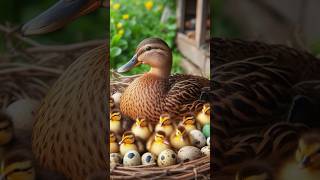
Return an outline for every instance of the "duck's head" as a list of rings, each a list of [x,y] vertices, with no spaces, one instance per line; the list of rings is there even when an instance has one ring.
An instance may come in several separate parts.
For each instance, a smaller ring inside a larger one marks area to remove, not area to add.
[[[104,1],[100,0],[60,0],[44,12],[34,18],[22,26],[21,30],[22,34],[27,35],[35,35],[48,33],[56,30],[61,28],[71,21],[79,17],[87,14],[95,10],[104,5]]]
[[[171,68],[172,64],[172,53],[166,42],[159,38],[148,38],[144,40],[138,45],[138,46],[134,55],[129,62],[122,66],[117,70],[120,73],[126,72],[133,68],[134,67],[138,66],[141,64],[145,64],[150,65],[151,69],[149,73],[152,74],[162,77],[166,77],[170,75]]]
[[[0,112],[0,145],[5,145],[9,143],[13,138],[14,134],[14,130],[12,121],[10,117],[6,114],[2,112]]]
[[[116,137],[115,133],[111,131],[109,137],[110,135],[109,139],[110,137],[110,143],[112,143],[116,142]]]
[[[184,116],[183,117],[182,124],[185,125],[195,125],[196,123],[196,121],[193,113],[189,113]]]
[[[169,144],[169,143],[166,139],[166,137],[165,139],[166,135],[165,132],[161,131],[157,131],[154,138],[155,142],[167,144]]]
[[[210,103],[207,103],[203,105],[202,112],[203,113],[207,115],[210,115]]]
[[[135,122],[138,127],[147,127],[148,123],[144,117],[137,117],[136,120],[136,122]]]
[[[304,134],[299,140],[298,147],[296,151],[295,157],[301,168],[315,169],[319,170],[320,168],[320,133],[318,132],[311,132]]]
[[[135,142],[135,138],[134,134],[130,131],[128,131],[124,133],[120,142],[118,143],[121,144],[133,144]]]
[[[178,126],[176,130],[176,136],[179,137],[183,138],[186,134],[186,130],[184,126]]]
[[[1,166],[1,179],[2,179],[10,180],[8,179],[16,180],[14,179],[34,180],[36,179],[35,170],[33,162],[33,160],[29,154],[28,156],[25,152],[21,151],[16,151],[18,152],[14,152],[9,155],[2,161]]]
[[[171,119],[169,114],[165,113],[166,114],[161,114],[159,120],[160,127],[161,126],[168,126],[172,124]]]
[[[121,119],[121,115],[120,111],[121,110],[115,109],[111,111],[110,112],[110,120],[113,121],[120,121]]]

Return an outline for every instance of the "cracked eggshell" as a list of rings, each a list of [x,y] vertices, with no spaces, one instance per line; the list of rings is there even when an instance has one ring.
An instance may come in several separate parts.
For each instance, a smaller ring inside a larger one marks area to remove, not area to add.
[[[192,146],[185,146],[181,148],[178,152],[178,158],[180,162],[187,162],[198,158],[201,157],[202,154],[199,148]]]
[[[189,136],[190,134],[190,137],[192,145],[197,147],[200,148],[204,147],[206,144],[206,138],[201,131],[197,130],[191,130]]]
[[[111,153],[110,156],[110,162],[121,163],[122,162],[122,158],[120,154],[118,153]]]
[[[175,165],[177,161],[177,157],[176,153],[172,150],[170,149],[165,149],[167,150],[163,150],[159,155],[157,161],[159,167],[163,167],[173,165]]]
[[[202,154],[207,155],[205,156],[210,156],[210,146],[205,146],[202,148],[201,149]]]
[[[147,152],[143,154],[141,158],[142,164],[143,165],[151,165],[156,163],[156,156],[153,154],[149,152]]]
[[[129,150],[124,156],[123,161],[123,165],[126,166],[136,166],[141,164],[141,157],[139,153],[137,151],[133,150]]]

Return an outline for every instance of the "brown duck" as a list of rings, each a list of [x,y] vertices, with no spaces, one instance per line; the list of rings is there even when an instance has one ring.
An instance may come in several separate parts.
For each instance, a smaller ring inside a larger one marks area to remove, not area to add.
[[[164,41],[158,38],[147,38],[139,44],[133,57],[129,62],[118,69],[118,72],[125,72],[141,64],[146,64],[151,66],[151,70],[140,77],[134,80],[126,89],[122,95],[120,101],[120,109],[123,114],[133,119],[139,116],[144,116],[151,122],[155,123],[159,121],[159,118],[162,113],[168,113],[172,115],[174,119],[182,119],[182,113],[189,111],[193,111],[202,106],[202,101],[200,100],[200,96],[204,88],[209,87],[209,80],[200,76],[186,75],[170,75],[172,63],[172,54],[170,49]]]
[[[108,50],[105,46],[101,46],[84,54],[76,60],[61,76],[52,87],[43,101],[37,114],[33,129],[32,142],[32,150],[36,158],[42,167],[61,172],[71,179],[79,180],[84,179],[90,174],[94,172],[107,171],[107,143],[109,143],[107,136],[107,123],[106,119],[107,105],[107,93],[106,80],[108,76],[106,73]],[[68,22],[101,6],[101,0],[96,0],[84,1],[80,0],[70,1],[64,1],[60,0],[57,4],[29,22],[22,27],[22,33],[27,35],[34,34],[43,34],[60,28]]]

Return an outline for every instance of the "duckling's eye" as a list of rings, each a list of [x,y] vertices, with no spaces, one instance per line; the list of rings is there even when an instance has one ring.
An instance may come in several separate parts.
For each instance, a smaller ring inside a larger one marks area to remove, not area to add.
[[[144,49],[147,51],[151,50],[151,48],[152,47],[148,46]]]

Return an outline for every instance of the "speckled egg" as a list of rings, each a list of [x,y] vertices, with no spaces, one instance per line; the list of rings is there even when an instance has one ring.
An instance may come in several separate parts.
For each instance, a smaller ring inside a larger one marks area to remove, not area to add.
[[[207,155],[205,156],[210,156],[210,146],[206,146],[202,148],[201,149],[202,154]]]
[[[141,157],[139,153],[137,151],[133,150],[129,150],[124,156],[123,161],[123,165],[126,166],[136,166],[141,164]]]
[[[207,140],[207,145],[210,146],[210,137],[208,137]]]
[[[155,162],[156,160],[156,156],[149,152],[145,153],[144,153],[141,158],[142,164],[145,165],[149,165],[157,163]]]
[[[165,149],[167,150],[163,150],[159,155],[157,161],[159,167],[163,167],[172,165],[176,164],[177,160],[177,156],[175,152],[174,151],[170,149]]]
[[[210,124],[205,124],[202,129],[202,133],[203,133],[205,137],[209,137],[210,135]]]
[[[122,158],[120,154],[118,153],[111,153],[110,156],[110,162],[121,163],[122,162]]]
[[[199,148],[192,146],[185,146],[181,148],[178,152],[178,158],[180,162],[187,162],[198,158],[201,157],[202,154]]]
[[[191,131],[190,132],[190,137],[192,145],[197,147],[200,148],[204,147],[206,144],[206,138],[201,131],[197,130],[193,130]]]

